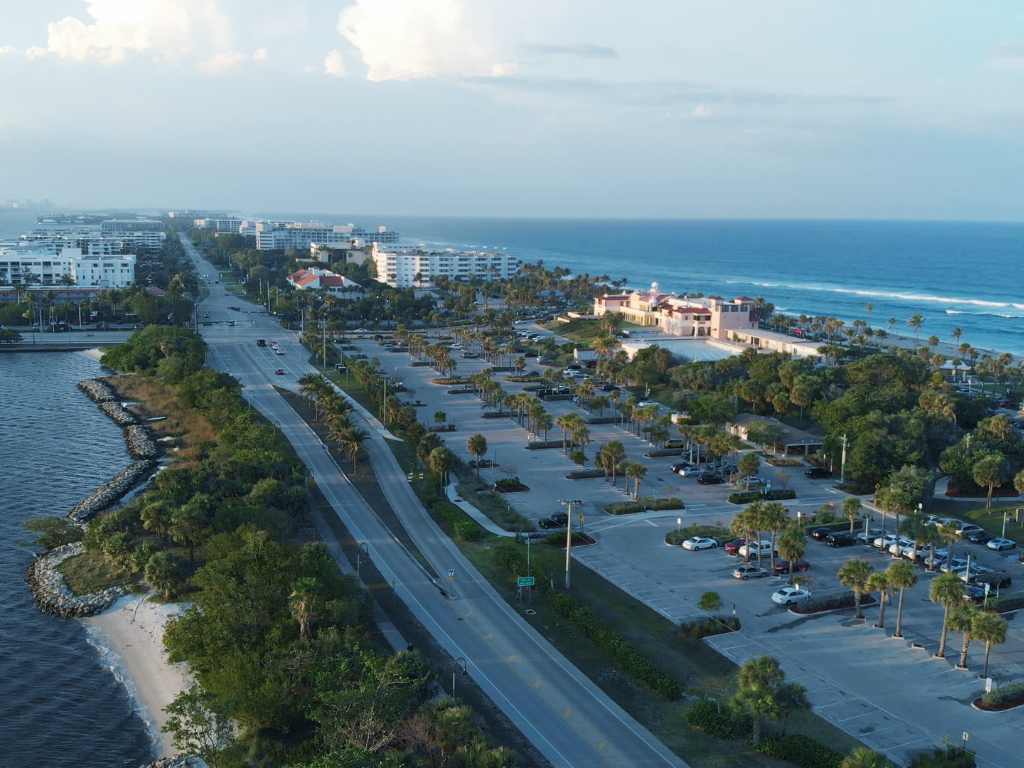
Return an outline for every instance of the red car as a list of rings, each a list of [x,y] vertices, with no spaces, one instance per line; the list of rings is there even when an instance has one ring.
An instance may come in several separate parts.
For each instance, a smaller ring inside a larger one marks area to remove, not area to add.
[[[774,571],[778,574],[787,575],[790,571],[789,562],[781,559],[776,559],[774,565]],[[793,572],[797,572],[809,570],[810,566],[810,563],[802,559],[793,563]]]
[[[741,537],[725,543],[723,546],[727,554],[732,555],[737,555],[739,548],[746,544],[747,540],[746,538]]]
[[[284,369],[277,369],[276,372],[277,375],[285,375],[285,373],[286,373]]]

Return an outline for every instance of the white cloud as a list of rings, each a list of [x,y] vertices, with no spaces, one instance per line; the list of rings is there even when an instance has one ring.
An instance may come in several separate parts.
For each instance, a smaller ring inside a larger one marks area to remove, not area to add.
[[[215,48],[226,48],[228,22],[215,0],[88,0],[87,12],[93,22],[88,24],[70,16],[49,25],[48,50],[61,57],[81,61],[93,59],[106,63],[117,63],[133,52],[154,50],[171,57],[187,53],[213,42]]]
[[[36,46],[34,46],[27,49],[25,53],[26,57],[31,60],[32,59],[47,56],[49,52],[48,49]]]
[[[248,58],[246,55],[237,52],[229,51],[216,54],[210,58],[197,64],[196,68],[203,73],[212,75],[221,74],[233,68]]]
[[[490,5],[486,0],[357,0],[355,4],[345,9],[339,17],[339,32],[356,47],[369,70],[367,76],[371,81],[405,80],[446,75],[495,76],[511,74],[517,69],[513,59],[506,51],[511,47],[499,41]]]
[[[711,109],[704,106],[697,106],[694,110],[693,115],[699,118],[704,117],[708,117],[712,115]]]
[[[16,49],[12,46],[0,46],[0,56],[15,53]]]
[[[346,73],[341,53],[337,50],[332,50],[326,57],[324,61],[324,67],[327,74],[333,75],[339,77],[344,77]]]
[[[260,61],[266,60],[269,56],[269,51],[265,48],[259,48],[253,55],[253,60]]]

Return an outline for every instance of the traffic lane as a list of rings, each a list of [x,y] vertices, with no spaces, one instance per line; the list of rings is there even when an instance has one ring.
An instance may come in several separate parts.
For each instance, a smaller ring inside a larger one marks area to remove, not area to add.
[[[563,685],[552,685],[544,669],[535,669],[536,664],[551,665],[550,655],[543,653],[521,655],[512,643],[516,634],[513,627],[493,625],[467,600],[450,603],[442,598],[437,587],[426,579],[405,552],[383,552],[398,546],[358,495],[308,436],[303,439],[294,433],[309,429],[297,423],[297,417],[285,407],[269,407],[267,398],[258,395],[260,407],[280,423],[299,454],[330,489],[340,508],[350,512],[342,516],[354,537],[374,543],[371,552],[387,577],[398,583],[403,597],[418,616],[453,656],[467,658],[472,676],[491,696],[529,736],[532,731],[536,738],[532,739],[555,765],[599,766],[656,765],[683,765],[667,754],[664,760],[649,762],[641,751],[639,762],[609,746],[606,733],[617,726],[614,722],[592,723],[572,701],[563,698]],[[554,711],[544,718],[529,718],[524,713],[543,712],[545,703]],[[508,674],[515,674],[529,684],[525,686],[508,685]],[[402,561],[406,563],[394,568],[395,558]],[[467,561],[464,573],[472,570]],[[660,744],[648,744],[655,751]]]

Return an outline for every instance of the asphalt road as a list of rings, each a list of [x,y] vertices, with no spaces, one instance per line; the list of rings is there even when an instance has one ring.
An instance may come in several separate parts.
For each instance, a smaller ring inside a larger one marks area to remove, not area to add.
[[[610,699],[538,634],[495,592],[436,525],[413,494],[404,473],[380,436],[383,427],[371,418],[367,422],[377,435],[367,443],[370,456],[383,490],[417,546],[443,580],[437,584],[384,527],[327,454],[318,439],[274,390],[272,384],[295,388],[297,378],[312,370],[294,332],[283,331],[273,318],[219,285],[210,283],[210,296],[200,304],[201,329],[211,348],[211,366],[228,371],[241,380],[252,403],[281,428],[352,535],[367,544],[380,573],[397,585],[398,593],[421,622],[453,657],[466,659],[469,674],[554,766],[682,766],[686,765]],[[216,271],[182,238],[200,273],[216,281]],[[256,338],[279,341],[285,353],[281,355],[255,345]],[[239,306],[249,314],[228,310],[228,305]],[[454,581],[447,581],[448,571],[454,571]]]

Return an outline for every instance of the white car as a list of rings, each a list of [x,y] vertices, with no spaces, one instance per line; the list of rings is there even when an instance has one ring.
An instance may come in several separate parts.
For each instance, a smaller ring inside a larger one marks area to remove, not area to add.
[[[285,351],[283,349],[277,348],[275,351],[277,355],[284,355],[285,353]]]
[[[952,569],[952,572],[958,574],[963,581],[971,581],[976,577],[994,572],[993,569],[973,562],[969,567],[965,566]]]
[[[692,550],[711,549],[719,547],[716,539],[696,536],[684,541],[682,545],[683,549]]]
[[[807,599],[811,596],[811,592],[805,589],[797,587],[788,586],[775,591],[772,595],[772,601],[779,605],[790,606],[803,601]]]
[[[697,477],[708,472],[708,470],[703,467],[684,467],[678,470],[678,474],[683,477]]]
[[[873,543],[876,548],[885,548],[887,551],[891,545],[897,540],[897,536],[894,534],[886,534],[886,535],[875,538]]]
[[[763,540],[759,542],[752,542],[741,546],[738,551],[739,556],[745,558],[749,556],[756,555],[759,549],[762,554],[769,555],[773,552],[772,542],[769,540]]]
[[[987,542],[987,548],[1000,551],[1017,548],[1016,542],[1007,539],[999,538],[994,538]]]
[[[913,546],[913,540],[903,536],[899,536],[896,540],[891,543],[887,549],[890,554],[897,555],[901,554],[904,548]]]

